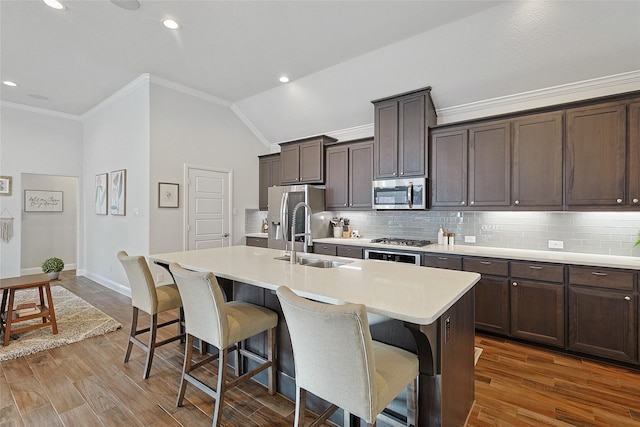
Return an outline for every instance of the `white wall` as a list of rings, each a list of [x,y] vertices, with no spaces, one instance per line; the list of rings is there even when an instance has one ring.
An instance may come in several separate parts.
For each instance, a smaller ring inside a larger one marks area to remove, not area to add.
[[[57,257],[63,260],[65,264],[64,270],[76,270],[77,249],[78,215],[78,178],[36,174],[22,174],[21,178],[23,189],[30,190],[62,191],[63,212],[22,212],[21,267],[21,274],[36,274],[41,272],[41,263],[49,257]]]
[[[0,196],[0,212],[6,208],[14,218],[14,238],[8,243],[0,242],[0,277],[10,277],[19,276],[21,267],[22,209],[23,186],[21,180],[21,173],[30,173],[79,177],[82,183],[82,124],[78,119],[68,115],[54,114],[33,109],[26,110],[21,107],[3,102],[0,111],[0,175],[12,176],[13,180],[12,196]]]
[[[138,78],[127,86],[84,116],[84,145],[83,174],[85,178],[82,190],[84,197],[84,262],[80,273],[104,285],[124,293],[130,292],[125,272],[116,257],[118,251],[125,250],[131,254],[148,254],[149,242],[149,96],[148,78]],[[95,175],[105,173],[111,178],[111,172],[126,168],[126,216],[95,215]]]
[[[185,185],[184,180],[185,164],[210,167],[233,171],[233,214],[232,244],[244,244],[244,209],[258,207],[258,155],[265,153],[265,147],[228,107],[154,83],[152,78],[151,91],[151,129],[150,218],[150,228],[149,251],[155,253],[183,250],[184,235],[183,226]],[[180,209],[159,209],[157,200],[158,182],[180,183]]]

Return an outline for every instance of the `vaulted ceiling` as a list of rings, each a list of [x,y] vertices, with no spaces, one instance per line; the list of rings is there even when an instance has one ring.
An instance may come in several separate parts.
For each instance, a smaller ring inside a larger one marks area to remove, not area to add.
[[[394,1],[163,1],[141,0],[139,8],[130,11],[109,1],[63,1],[66,10],[49,9],[42,1],[1,1],[0,6],[0,79],[16,81],[18,88],[0,87],[0,97],[3,101],[80,116],[144,72],[224,100],[267,142],[274,142],[372,123],[371,100],[431,84],[438,109],[485,99],[640,69],[640,1],[616,2]],[[181,23],[180,30],[169,31],[160,24],[168,16]],[[284,85],[277,80],[283,74],[293,81]]]

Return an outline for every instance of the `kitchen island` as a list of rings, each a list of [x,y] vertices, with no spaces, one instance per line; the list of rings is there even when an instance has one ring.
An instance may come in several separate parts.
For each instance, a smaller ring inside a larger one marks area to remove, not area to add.
[[[413,337],[420,362],[418,426],[459,426],[464,424],[473,403],[474,395],[474,298],[473,287],[480,278],[480,274],[373,261],[346,259],[308,254],[299,255],[346,262],[336,268],[320,268],[291,263],[277,259],[286,253],[280,250],[243,246],[151,255],[150,260],[160,265],[176,262],[185,268],[197,271],[211,271],[219,278],[234,282],[233,298],[243,299],[243,288],[257,288],[265,292],[262,302],[280,312],[274,292],[280,286],[287,286],[303,297],[331,304],[354,303],[365,304],[369,313],[402,323]],[[290,370],[279,374],[278,392],[290,398],[293,389],[282,380],[293,376]],[[279,332],[279,346],[285,349],[289,346],[281,341],[283,334]],[[281,316],[281,328],[287,327]],[[279,371],[284,362],[279,361]]]

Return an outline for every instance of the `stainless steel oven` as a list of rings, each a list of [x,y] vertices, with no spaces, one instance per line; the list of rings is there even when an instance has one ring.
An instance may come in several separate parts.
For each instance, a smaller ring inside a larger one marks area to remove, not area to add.
[[[400,252],[381,249],[365,249],[364,259],[388,261],[393,262],[399,262],[418,265],[421,265],[421,257],[420,253]]]

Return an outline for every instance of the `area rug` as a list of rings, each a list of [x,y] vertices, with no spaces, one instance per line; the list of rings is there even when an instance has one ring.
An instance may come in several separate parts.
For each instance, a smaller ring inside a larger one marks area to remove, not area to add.
[[[483,351],[483,349],[479,347],[475,347],[474,350],[474,365],[476,365]]]
[[[61,286],[52,286],[51,289],[58,330],[58,334],[54,335],[51,327],[44,327],[16,335],[18,339],[11,339],[9,345],[5,347],[0,344],[0,361],[12,359],[68,344],[92,337],[105,334],[119,329],[122,325],[95,307]],[[37,289],[28,289],[16,293],[14,305],[22,303],[38,301]],[[40,318],[20,323],[17,327],[25,326],[31,322],[42,323]]]

